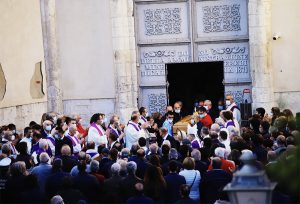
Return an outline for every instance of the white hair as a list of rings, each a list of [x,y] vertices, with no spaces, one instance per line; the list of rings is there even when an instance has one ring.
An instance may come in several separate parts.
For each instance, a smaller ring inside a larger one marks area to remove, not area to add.
[[[169,146],[170,148],[171,146],[171,144],[169,140],[164,140],[162,144],[162,145],[166,145],[165,144]]]
[[[45,152],[44,152],[40,154],[39,158],[41,163],[47,163],[50,159],[49,155]]]
[[[195,161],[200,161],[201,159],[201,152],[199,150],[195,149],[191,152],[191,157],[194,158]]]
[[[212,105],[212,102],[210,100],[206,100],[205,99],[204,104],[207,103],[209,104],[207,105]]]
[[[114,163],[111,167],[111,171],[112,175],[116,175],[119,174],[119,173],[121,169],[121,167],[119,163]]]
[[[125,171],[126,171],[126,167],[127,169],[126,164],[127,166],[127,161],[120,159],[116,161],[118,162],[117,163],[121,164],[120,165],[120,170]]]
[[[216,123],[215,123],[211,125],[211,131],[213,131],[219,134],[220,130],[220,125]]]
[[[149,148],[151,153],[153,154],[157,153],[158,149],[158,148],[157,144],[153,143],[154,144],[151,144]]]
[[[226,149],[222,147],[217,147],[214,152],[217,157],[225,158]]]
[[[57,196],[53,196],[51,199],[51,204],[64,204],[63,198],[59,195],[55,195]]]
[[[49,144],[48,143],[46,139],[40,139],[39,142],[39,148],[43,148],[41,149],[47,148],[45,147]]]
[[[134,175],[137,169],[137,164],[133,161],[131,161],[127,163],[126,168],[127,166],[127,172],[129,173],[133,173]]]

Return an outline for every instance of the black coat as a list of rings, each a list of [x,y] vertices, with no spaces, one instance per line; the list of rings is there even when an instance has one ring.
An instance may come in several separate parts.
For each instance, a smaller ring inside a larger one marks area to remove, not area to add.
[[[85,172],[80,172],[77,176],[73,177],[73,179],[74,185],[76,189],[80,190],[83,195],[88,203],[93,202],[97,202],[99,199],[100,185],[96,177]]]
[[[69,145],[69,146],[71,149],[71,154],[73,154],[73,146],[72,141],[68,138],[64,136],[63,139],[55,139],[55,156],[61,155],[61,149],[63,145]]]
[[[223,190],[224,186],[231,182],[232,177],[230,174],[223,170],[219,169],[215,169],[207,172],[204,176],[202,180],[201,187],[201,200],[202,198],[204,203],[213,203],[220,198],[221,194]]]
[[[107,203],[121,203],[122,201],[121,193],[122,181],[122,177],[118,175],[115,175],[110,178],[104,181],[104,188],[103,186],[104,191],[103,196],[104,194],[104,202]]]
[[[71,176],[67,173],[62,171],[58,171],[49,176],[47,179],[45,187],[45,191],[47,195],[48,199],[50,199],[54,196],[57,195],[58,191],[62,190],[63,179],[69,176]]]
[[[121,192],[123,200],[124,201],[126,201],[131,197],[135,195],[135,184],[138,183],[143,183],[143,180],[134,175],[129,175],[123,179],[121,183]]]
[[[169,173],[166,177],[165,175],[165,179],[167,186],[167,193],[166,202],[169,203],[173,203],[177,201],[181,198],[180,193],[180,186],[187,183],[184,177],[175,173]]]

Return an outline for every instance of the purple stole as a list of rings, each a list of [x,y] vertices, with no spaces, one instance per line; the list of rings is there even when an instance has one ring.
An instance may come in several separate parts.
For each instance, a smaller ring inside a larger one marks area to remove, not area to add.
[[[72,144],[73,146],[76,146],[76,142],[79,144],[79,141],[78,138],[76,136],[73,137],[71,135],[67,135],[67,138],[69,138],[72,141]],[[74,137],[75,139],[73,139]],[[75,142],[75,141],[77,141]]]
[[[141,118],[144,122],[148,121],[143,117],[145,116],[141,116]]]
[[[134,123],[130,121],[128,124],[128,125],[132,125],[135,129],[136,131],[140,131],[141,129],[139,126]]]
[[[100,136],[103,136],[104,134],[102,130],[98,128],[98,127],[94,121],[91,125],[91,127],[94,127],[98,132]]]
[[[108,127],[109,130],[110,128],[111,133],[116,134],[114,135],[120,136],[120,133],[117,129],[117,131],[113,128],[112,128],[110,124]]]
[[[46,139],[50,140],[53,145],[55,146],[55,140],[51,137],[49,136],[48,135]]]
[[[92,158],[98,154],[97,152],[94,152],[90,153],[85,153],[91,156],[91,158]]]
[[[230,126],[234,126],[235,128],[235,125],[233,121],[232,120],[226,123],[226,128]]]

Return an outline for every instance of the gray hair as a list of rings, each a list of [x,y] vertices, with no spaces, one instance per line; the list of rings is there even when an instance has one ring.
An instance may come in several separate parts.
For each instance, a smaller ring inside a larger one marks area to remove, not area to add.
[[[176,149],[175,148],[171,148],[169,152],[169,159],[177,159],[178,157],[178,153]]]
[[[149,149],[152,154],[153,154],[157,153],[158,149],[158,148],[157,144],[154,143],[150,145]]]
[[[201,152],[199,150],[195,149],[191,152],[191,157],[194,158],[195,161],[200,161],[201,159]]]
[[[61,154],[64,155],[70,156],[71,154],[71,149],[69,145],[63,145],[61,149]]]
[[[3,144],[3,146],[1,148],[2,153],[7,154],[7,156],[10,156],[11,152],[11,150],[9,144]]]
[[[121,167],[119,163],[114,163],[111,167],[111,171],[112,175],[118,175],[120,171]]]
[[[55,195],[57,196],[53,196],[51,199],[51,204],[64,204],[63,198],[59,195]]]
[[[131,162],[128,162],[126,166],[127,168],[127,172],[132,174],[136,174],[135,173],[137,169],[137,164],[133,161],[129,161]]]
[[[49,155],[45,152],[44,152],[40,154],[39,158],[41,163],[47,163],[50,159]]]
[[[215,123],[211,125],[211,131],[213,131],[219,134],[220,130],[220,125],[216,123]]]
[[[91,173],[92,172],[97,172],[99,169],[99,162],[96,160],[92,160],[90,164]]]
[[[45,139],[40,139],[39,142],[39,148],[40,148],[44,149],[48,144],[47,140]]]

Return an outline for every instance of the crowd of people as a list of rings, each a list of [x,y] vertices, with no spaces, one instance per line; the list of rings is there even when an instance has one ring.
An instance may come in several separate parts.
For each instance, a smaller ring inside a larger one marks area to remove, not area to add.
[[[297,144],[300,126],[299,115],[294,116],[289,109],[282,110],[273,106],[269,115],[264,108],[257,108],[255,113],[246,121],[242,121],[241,112],[233,97],[227,95],[224,105],[220,104],[214,108],[211,101],[207,100],[200,101],[195,104],[195,111],[191,114],[185,131],[179,128],[175,129],[174,124],[188,115],[183,112],[183,104],[179,101],[172,106],[167,106],[164,114],[158,113],[149,114],[147,108],[142,107],[132,113],[130,120],[126,123],[122,124],[118,115],[113,115],[107,120],[105,114],[95,113],[90,119],[88,127],[84,127],[80,115],[65,116],[50,112],[43,114],[40,122],[31,121],[20,134],[14,124],[5,125],[1,126],[0,183],[0,203],[183,203],[224,203],[229,202],[227,195],[223,190],[224,186],[231,182],[234,172],[242,168],[243,164],[239,159],[242,154],[250,154],[256,159],[255,168],[266,171],[270,180],[278,182],[273,194],[273,203],[288,203],[299,202],[299,195],[297,189],[291,188],[291,183],[284,180],[292,176],[299,178],[297,174],[293,175],[285,175],[279,174],[278,169],[289,168],[281,164],[295,163],[299,171],[299,159],[296,153],[299,149]]]

